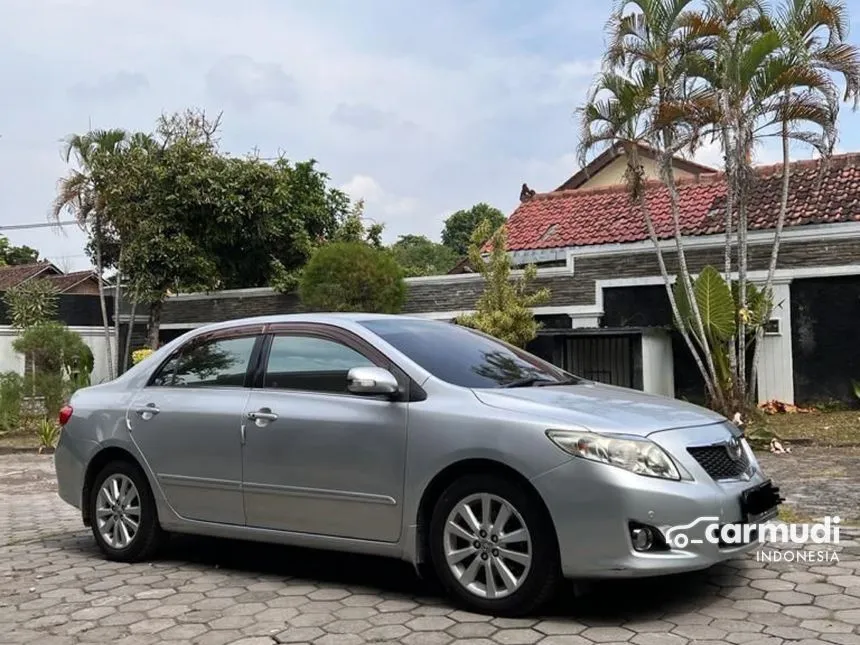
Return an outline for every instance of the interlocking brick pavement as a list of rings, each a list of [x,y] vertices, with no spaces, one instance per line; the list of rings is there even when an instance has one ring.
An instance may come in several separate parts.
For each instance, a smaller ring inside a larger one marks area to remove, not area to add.
[[[704,572],[649,580],[598,583],[585,590],[566,588],[542,616],[525,619],[497,619],[456,610],[428,583],[419,582],[406,564],[382,559],[212,539],[173,537],[157,562],[129,565],[102,560],[76,512],[57,498],[50,456],[0,455],[0,643],[148,645],[154,643],[271,645],[275,643],[447,645],[454,642],[475,645],[631,643],[638,645],[669,645],[730,643],[748,645],[811,644],[860,645],[860,536],[843,531],[838,563],[757,562],[753,556],[733,561]]]

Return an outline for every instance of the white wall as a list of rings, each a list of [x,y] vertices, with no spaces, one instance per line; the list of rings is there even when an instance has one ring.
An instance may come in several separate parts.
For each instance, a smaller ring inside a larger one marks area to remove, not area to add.
[[[91,379],[93,385],[109,379],[109,366],[103,327],[70,327],[71,330],[80,334],[83,340],[92,350],[94,358],[94,367]],[[14,371],[23,375],[25,363],[24,355],[18,354],[11,345],[18,334],[9,326],[0,326],[0,372]],[[113,327],[110,334],[114,334]]]
[[[758,398],[760,403],[773,400],[794,404],[794,394],[792,344],[791,303],[790,288],[788,284],[775,284],[773,288],[773,301],[775,307],[771,317],[781,320],[779,334],[768,334],[764,335],[759,363],[757,383],[758,387]]]
[[[642,364],[643,390],[648,393],[671,397],[675,396],[673,355],[671,338],[668,332],[664,332],[657,330],[650,330],[642,335]]]

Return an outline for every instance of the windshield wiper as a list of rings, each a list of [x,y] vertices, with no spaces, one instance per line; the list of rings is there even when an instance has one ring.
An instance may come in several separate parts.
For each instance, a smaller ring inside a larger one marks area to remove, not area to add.
[[[559,382],[542,377],[529,376],[514,380],[501,386],[503,388],[510,388],[527,387],[545,385],[555,384]]]
[[[579,384],[582,382],[580,379],[573,378],[569,379],[555,381],[544,381],[536,382],[534,386],[543,387],[555,386],[572,385]]]

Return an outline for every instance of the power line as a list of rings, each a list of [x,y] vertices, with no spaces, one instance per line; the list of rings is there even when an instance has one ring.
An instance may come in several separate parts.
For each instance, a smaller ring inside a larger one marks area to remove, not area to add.
[[[4,226],[0,226],[0,230],[18,230],[40,228],[53,227],[71,225],[78,225],[77,220],[68,220],[64,221],[41,223],[25,224]]]

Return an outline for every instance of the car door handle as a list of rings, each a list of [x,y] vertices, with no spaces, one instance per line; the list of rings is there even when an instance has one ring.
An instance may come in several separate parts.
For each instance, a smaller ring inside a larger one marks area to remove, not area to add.
[[[144,420],[148,420],[160,412],[159,408],[158,408],[153,404],[148,404],[148,405],[140,407],[136,409],[136,413]]]
[[[259,410],[257,411],[248,412],[246,416],[248,419],[256,421],[273,421],[279,418],[277,414],[267,410]]]

